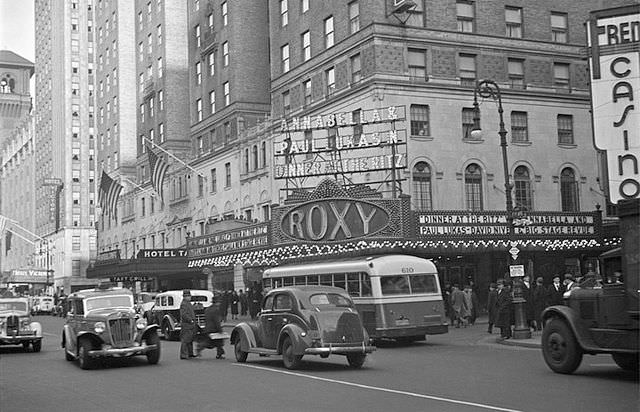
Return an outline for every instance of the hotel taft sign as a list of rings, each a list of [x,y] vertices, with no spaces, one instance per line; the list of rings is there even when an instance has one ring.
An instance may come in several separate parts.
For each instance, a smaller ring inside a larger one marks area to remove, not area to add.
[[[591,78],[592,106],[595,148],[606,151],[608,174],[608,190],[611,203],[616,203],[620,200],[640,197],[640,174],[639,170],[640,146],[640,105],[638,101],[640,86],[640,4],[593,12],[587,26],[587,35]]]

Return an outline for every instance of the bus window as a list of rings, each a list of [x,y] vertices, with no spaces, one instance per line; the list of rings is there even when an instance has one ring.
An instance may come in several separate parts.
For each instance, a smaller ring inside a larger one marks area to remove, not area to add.
[[[294,278],[294,284],[299,286],[303,285],[302,286],[306,285],[306,277],[304,276],[297,276],[295,277]]]
[[[348,273],[347,276],[347,292],[348,292],[350,296],[359,296],[361,295],[360,290],[360,279],[359,273]]]
[[[381,288],[382,294],[386,295],[409,294],[409,284],[407,281],[407,277],[402,275],[398,276],[384,276],[380,278]]]
[[[341,288],[346,290],[345,275],[347,274],[343,273],[338,273],[333,275],[333,278],[334,286],[337,287]]]
[[[293,284],[293,278],[291,277],[286,277],[284,278],[283,279],[282,286],[292,286]]]
[[[361,284],[362,291],[361,292],[361,296],[372,296],[371,283],[370,276],[369,278],[368,274],[364,272],[360,274],[362,279]]]
[[[319,284],[317,275],[307,275],[306,279],[307,285],[317,285]]]
[[[437,293],[436,279],[434,275],[410,275],[411,292],[412,294],[421,293]]]
[[[332,279],[332,275],[330,274],[324,274],[320,275],[320,285],[329,286],[333,286]]]

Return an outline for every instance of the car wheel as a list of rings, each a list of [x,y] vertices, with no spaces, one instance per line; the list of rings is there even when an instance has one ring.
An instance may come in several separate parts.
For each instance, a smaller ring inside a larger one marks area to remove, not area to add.
[[[34,352],[39,352],[41,351],[42,341],[40,340],[36,340],[31,342],[32,346]]]
[[[577,369],[581,362],[583,354],[582,349],[579,345],[573,333],[565,322],[559,319],[553,319],[545,326],[542,336],[542,347],[544,360],[550,368],[555,372],[565,374],[571,374]]]
[[[241,363],[245,363],[247,359],[248,355],[248,352],[243,351],[241,347],[241,338],[238,338],[234,345],[234,351],[235,357],[237,362]]]
[[[366,358],[366,354],[360,353],[350,353],[352,354],[347,354],[347,358],[349,365],[353,368],[360,368],[362,367],[364,363]]]
[[[630,371],[638,372],[639,368],[639,358],[638,354],[629,354],[613,353],[612,357],[616,364],[621,368],[625,370]]]
[[[24,341],[23,340],[22,345],[24,351],[28,351],[30,342],[28,341]]]
[[[289,337],[286,337],[283,342],[282,351],[284,366],[288,369],[296,369],[300,366],[302,355],[295,355],[293,346]]]
[[[89,353],[93,348],[91,341],[87,339],[81,339],[78,350],[78,355],[79,365],[82,369],[86,370],[94,368],[94,360],[90,357]]]
[[[172,335],[171,328],[168,321],[164,321],[162,325],[162,333],[165,339],[168,340],[172,340]]]
[[[161,352],[160,345],[160,340],[157,331],[150,331],[145,339],[147,345],[156,345],[157,349],[147,352],[146,356],[149,364],[157,364],[159,361]]]

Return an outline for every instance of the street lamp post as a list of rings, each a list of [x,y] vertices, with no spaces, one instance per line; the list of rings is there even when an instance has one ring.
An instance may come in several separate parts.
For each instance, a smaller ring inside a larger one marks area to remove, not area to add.
[[[503,116],[503,109],[500,89],[496,82],[487,79],[477,82],[474,92],[474,124],[471,132],[472,138],[480,138],[482,134],[480,126],[480,113],[478,99],[478,95],[484,98],[490,98],[496,102],[498,107],[499,121],[499,129],[500,143],[502,155],[504,179],[505,194],[508,234],[508,248],[514,238],[514,212],[512,196],[511,195],[513,186],[510,182],[507,149],[506,131]],[[514,280],[514,297],[513,302],[515,314],[515,327],[513,337],[515,339],[526,339],[531,337],[531,333],[526,321],[525,310],[525,305],[526,301],[523,297],[522,288],[522,281],[518,278]],[[511,254],[509,253],[506,262],[511,263]]]

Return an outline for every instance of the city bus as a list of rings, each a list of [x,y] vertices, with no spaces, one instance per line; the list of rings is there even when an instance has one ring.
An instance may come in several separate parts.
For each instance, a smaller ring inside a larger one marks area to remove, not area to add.
[[[353,300],[370,337],[374,339],[393,339],[404,342],[424,340],[427,335],[448,333],[448,325],[436,267],[432,261],[414,256],[396,254],[285,265],[266,269],[263,274],[263,287],[267,289],[285,286],[306,285],[323,285],[339,287],[346,290]]]

